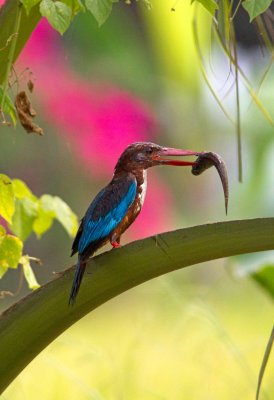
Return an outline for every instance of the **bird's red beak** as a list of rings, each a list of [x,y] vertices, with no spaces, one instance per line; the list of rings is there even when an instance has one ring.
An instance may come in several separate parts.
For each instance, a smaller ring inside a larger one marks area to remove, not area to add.
[[[192,166],[196,163],[194,162],[188,161],[174,160],[166,158],[166,157],[173,156],[190,156],[194,155],[197,156],[201,154],[201,152],[192,151],[188,150],[183,150],[172,148],[162,148],[157,154],[152,156],[153,160],[157,161],[160,164],[164,165],[181,166]]]

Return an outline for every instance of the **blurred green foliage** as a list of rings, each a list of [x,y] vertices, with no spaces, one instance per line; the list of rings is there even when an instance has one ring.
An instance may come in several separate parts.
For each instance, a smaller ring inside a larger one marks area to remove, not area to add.
[[[10,231],[17,236],[7,234],[5,228],[0,225],[0,277],[2,277],[9,268],[16,268],[22,263],[24,275],[31,289],[39,288],[30,265],[30,259],[27,255],[23,256],[23,244],[33,231],[39,239],[51,227],[54,220],[57,219],[71,237],[75,236],[78,225],[78,221],[76,216],[65,202],[57,196],[44,195],[38,198],[34,195],[24,182],[18,179],[11,180],[7,175],[0,174],[0,215],[7,221]]]

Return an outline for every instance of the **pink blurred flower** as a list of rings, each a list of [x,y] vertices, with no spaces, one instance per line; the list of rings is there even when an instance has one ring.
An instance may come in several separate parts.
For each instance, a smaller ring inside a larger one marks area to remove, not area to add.
[[[35,93],[38,93],[38,98],[46,119],[51,122],[66,139],[71,142],[83,166],[89,171],[96,171],[92,178],[110,177],[116,160],[126,146],[135,141],[154,141],[156,133],[156,124],[154,115],[149,106],[132,94],[111,84],[90,84],[85,81],[69,68],[66,56],[60,42],[60,37],[43,19],[36,29],[19,59],[20,65],[30,66],[36,77],[35,82]],[[154,172],[151,178],[146,201],[141,214],[131,229],[135,236],[142,237],[171,227],[172,199],[167,189]]]

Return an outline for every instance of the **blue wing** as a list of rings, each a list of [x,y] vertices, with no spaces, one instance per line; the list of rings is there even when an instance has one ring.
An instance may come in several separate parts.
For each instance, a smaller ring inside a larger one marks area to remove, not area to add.
[[[137,186],[136,179],[131,177],[129,177],[114,181],[100,192],[99,193],[91,204],[82,222],[80,235],[74,247],[77,246],[78,253],[80,254],[84,253],[91,243],[100,241],[108,236],[111,232],[122,220],[125,216],[136,195]]]

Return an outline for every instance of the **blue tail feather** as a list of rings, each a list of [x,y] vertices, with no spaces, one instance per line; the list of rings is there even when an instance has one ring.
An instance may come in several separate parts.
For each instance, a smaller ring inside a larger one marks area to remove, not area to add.
[[[75,303],[76,299],[81,283],[85,270],[86,266],[86,262],[83,262],[79,256],[78,261],[76,266],[76,270],[74,278],[70,295],[69,300],[69,305],[73,305]]]

